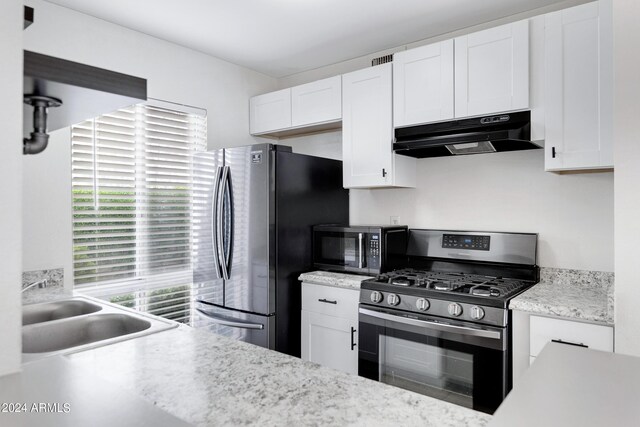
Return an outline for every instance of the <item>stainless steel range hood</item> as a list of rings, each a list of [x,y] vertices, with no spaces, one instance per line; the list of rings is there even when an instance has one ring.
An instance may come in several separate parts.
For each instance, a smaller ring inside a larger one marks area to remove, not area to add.
[[[36,154],[47,148],[48,132],[70,126],[91,118],[134,104],[147,100],[147,79],[132,76],[28,51],[24,51],[24,96],[25,104],[23,110],[24,123],[23,128],[25,154]]]
[[[530,123],[530,111],[520,111],[489,116],[454,120],[395,129],[395,140],[393,147],[395,153],[418,158],[479,154],[498,152],[537,149],[542,147],[531,140]]]

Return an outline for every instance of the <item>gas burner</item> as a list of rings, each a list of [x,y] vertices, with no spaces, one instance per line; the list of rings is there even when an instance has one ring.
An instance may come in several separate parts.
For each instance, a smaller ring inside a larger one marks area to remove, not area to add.
[[[437,281],[433,281],[429,283],[428,288],[439,291],[452,291],[456,289],[456,288],[460,286],[450,282]]]
[[[489,286],[480,285],[472,287],[470,293],[472,295],[491,297],[498,297],[502,294],[499,288]]]
[[[415,285],[417,281],[415,278],[411,278],[404,276],[398,276],[400,277],[391,278],[389,279],[389,283],[393,285],[402,286],[413,286]]]

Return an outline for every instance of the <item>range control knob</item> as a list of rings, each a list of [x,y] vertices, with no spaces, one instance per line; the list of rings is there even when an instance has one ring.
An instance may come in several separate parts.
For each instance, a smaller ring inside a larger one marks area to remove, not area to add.
[[[418,298],[420,299],[416,300],[416,305],[417,309],[421,311],[425,311],[429,309],[430,305],[429,301],[427,299],[423,298]]]
[[[456,317],[461,315],[463,310],[461,305],[457,303],[450,303],[448,306],[448,313],[453,316],[457,316]]]
[[[394,294],[390,294],[387,298],[387,303],[390,305],[395,306],[399,304],[400,302],[400,298],[398,295]]]
[[[382,293],[381,293],[378,291],[373,291],[370,295],[370,300],[374,303],[378,303],[382,301],[383,297]]]
[[[483,309],[482,308],[477,306],[473,306],[470,310],[470,317],[474,320],[480,320],[484,317],[485,313]]]

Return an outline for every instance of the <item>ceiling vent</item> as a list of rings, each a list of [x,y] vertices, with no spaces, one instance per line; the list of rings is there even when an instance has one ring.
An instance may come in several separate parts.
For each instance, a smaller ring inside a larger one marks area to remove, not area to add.
[[[383,56],[372,59],[372,66],[375,66],[391,62],[393,61],[393,54],[389,54]]]

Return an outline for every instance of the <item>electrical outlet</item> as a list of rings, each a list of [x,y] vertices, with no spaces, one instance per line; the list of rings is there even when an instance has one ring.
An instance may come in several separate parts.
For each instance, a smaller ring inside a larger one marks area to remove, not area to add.
[[[400,223],[399,216],[390,216],[390,224],[393,225],[399,225]]]

